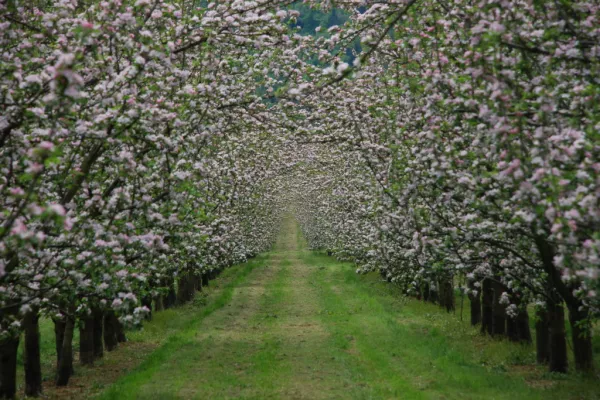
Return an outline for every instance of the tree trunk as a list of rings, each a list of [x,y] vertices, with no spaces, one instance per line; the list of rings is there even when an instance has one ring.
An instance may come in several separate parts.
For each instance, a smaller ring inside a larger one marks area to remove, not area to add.
[[[438,303],[439,288],[434,285],[430,285],[432,284],[430,282],[429,289],[429,299],[428,297],[429,302],[436,304]]]
[[[108,310],[104,315],[104,328],[103,337],[105,346],[107,351],[112,351],[117,348],[118,343],[117,336],[117,325],[118,321],[113,310]]]
[[[420,288],[421,287],[417,287],[415,296],[414,296],[416,300],[422,300],[422,294]]]
[[[25,333],[24,354],[25,386],[25,395],[32,397],[36,397],[40,395],[42,391],[42,376],[40,354],[40,343],[39,320],[38,310],[34,310],[26,314],[24,318],[24,329]]]
[[[516,316],[515,318],[508,316],[506,319],[506,334],[509,340],[513,342],[518,342],[519,340],[519,334],[517,325]]]
[[[475,326],[481,322],[481,289],[474,286],[474,282],[469,282],[469,295],[468,295],[470,302],[470,312],[471,316],[470,318],[472,326]],[[472,294],[474,289],[477,293],[476,295]]]
[[[211,280],[217,279],[219,272],[218,270],[213,268],[209,273],[210,279]]]
[[[189,274],[186,282],[187,286],[186,289],[187,297],[187,301],[191,301],[194,298],[196,291],[195,277],[191,274]]]
[[[57,371],[56,386],[66,386],[73,372],[73,353],[72,344],[74,329],[74,319],[68,317],[65,324],[59,361]]]
[[[103,320],[104,314],[102,310],[96,307],[93,311],[93,336],[94,358],[99,359],[103,357],[104,348],[103,343]]]
[[[492,283],[489,278],[485,278],[482,282],[482,316],[481,333],[486,333],[492,336],[493,332],[492,326],[493,324],[493,294]]]
[[[195,292],[194,283],[191,275],[188,274],[180,276],[178,281],[177,302],[178,305],[184,304],[192,300],[194,296]]]
[[[379,272],[381,279],[389,283],[391,280],[387,273],[382,269],[379,269]]]
[[[512,302],[518,307],[518,314],[513,317],[507,316],[506,322],[507,330],[507,335],[510,341],[518,342],[531,343],[531,334],[529,324],[529,317],[526,306],[523,308],[521,299],[518,295],[511,291]]]
[[[94,361],[94,319],[91,315],[81,319],[81,323],[79,328],[80,352],[79,356],[81,365],[92,365]]]
[[[549,336],[550,330],[548,312],[541,308],[536,311],[536,322],[535,326],[536,330],[536,354],[537,362],[541,364],[545,364],[549,362],[550,358],[550,338]]]
[[[163,282],[163,286],[168,288],[169,289],[167,294],[164,298],[163,300],[163,304],[165,309],[168,309],[174,306],[176,302],[176,293],[173,279],[168,279]]]
[[[154,308],[155,312],[163,311],[164,310],[163,297],[159,295],[154,297]]]
[[[177,284],[177,298],[176,303],[177,305],[181,305],[188,301],[186,290],[187,284],[188,276],[183,274],[178,277]]]
[[[115,315],[116,327],[116,334],[117,340],[119,343],[123,343],[127,342],[127,339],[125,334],[125,330],[123,324],[122,324]]]
[[[593,362],[592,337],[591,328],[587,323],[588,313],[586,309],[581,310],[576,306],[571,306],[569,309],[569,318],[572,334],[573,349],[576,369],[580,371],[591,371],[593,368]]]
[[[576,326],[578,321],[582,321],[586,318],[580,318],[578,311],[581,304],[579,300],[573,295],[573,286],[568,286],[562,279],[559,268],[554,265],[554,261],[556,254],[556,250],[553,244],[550,243],[545,236],[537,234],[534,238],[543,263],[544,270],[548,275],[549,281],[554,289],[558,292],[569,308],[570,311],[573,310],[573,318],[570,314],[570,319]],[[584,370],[591,368],[592,360],[592,356],[591,351],[587,351],[591,348],[591,337],[586,339],[584,334],[580,336],[582,327],[580,325],[577,329],[577,335],[573,337],[574,349],[577,368],[581,368]],[[552,320],[555,318],[550,317],[551,333],[553,330],[558,330],[558,326],[554,327],[555,322]],[[558,314],[557,319],[561,314],[564,321],[564,311],[561,307],[562,314],[558,312],[550,314]],[[560,369],[566,370],[566,356],[564,367],[559,365]],[[554,351],[554,345],[551,344],[551,356]],[[552,371],[552,356],[550,362]],[[577,344],[574,343],[577,339]]]
[[[493,295],[493,307],[492,334],[495,336],[501,336],[506,334],[506,307],[500,303],[501,296],[503,292],[507,291],[507,288],[501,283],[495,279],[492,281]]]
[[[452,282],[452,277],[448,278],[443,278],[438,282],[438,286],[440,290],[440,306],[446,309],[448,313],[455,310],[455,305],[454,290]]]
[[[550,305],[548,313],[549,315],[550,337],[550,364],[549,368],[550,372],[555,372],[566,373],[568,368],[565,328],[564,309],[562,303],[558,304]]]
[[[519,338],[519,342],[532,343],[532,338],[531,331],[529,321],[529,315],[526,306],[519,313],[516,320]]]
[[[429,301],[430,290],[428,282],[424,282],[422,288],[422,293],[423,301],[427,302],[428,301]]]
[[[15,397],[17,387],[16,383],[17,361],[18,347],[20,338],[18,334],[14,336],[11,335],[0,340],[0,398],[4,398],[11,399]],[[7,328],[5,324],[12,324],[12,319],[18,312],[18,307],[15,305],[0,309],[0,330]],[[9,252],[4,259],[9,261],[5,266],[5,272],[9,273],[15,269],[18,265],[19,261],[17,254],[13,252]],[[18,304],[20,299],[14,298],[10,300],[14,304]]]
[[[64,334],[66,323],[64,319],[53,318],[55,338],[56,363],[57,371],[60,364],[60,360],[62,352]]]
[[[19,337],[17,336],[12,338],[8,338],[0,341],[0,398],[11,399],[15,397],[16,391],[17,354],[19,342]]]
[[[209,277],[207,273],[206,272],[201,275],[202,285],[202,287],[207,287],[209,284]]]

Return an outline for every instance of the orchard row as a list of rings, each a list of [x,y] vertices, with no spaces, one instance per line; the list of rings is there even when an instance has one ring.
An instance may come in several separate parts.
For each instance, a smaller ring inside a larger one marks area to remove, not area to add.
[[[320,39],[323,46],[340,49],[359,39],[364,49],[351,64],[335,58],[323,72],[331,81],[315,94],[301,97],[302,113],[307,123],[303,142],[316,156],[309,172],[296,180],[302,199],[297,206],[309,244],[358,263],[358,272],[376,270],[410,295],[434,301],[453,311],[456,288],[471,299],[472,324],[481,324],[482,332],[530,343],[529,310],[535,309],[537,358],[554,372],[567,372],[566,314],[571,327],[575,369],[587,371],[593,369],[592,340],[593,325],[600,314],[600,15],[600,7],[594,1],[544,2],[511,0],[455,1],[399,1],[375,3],[363,13],[356,13],[346,26],[329,28],[330,37]],[[324,62],[332,52],[322,52]]]
[[[89,364],[123,339],[123,328],[142,322],[153,306],[159,309],[189,300],[202,279],[206,280],[222,269],[269,248],[280,222],[276,193],[270,182],[280,142],[276,120],[259,93],[281,81],[284,71],[274,73],[283,58],[279,53],[286,48],[287,14],[270,3],[227,1],[198,8],[195,1],[126,0],[4,1],[0,7],[0,100],[2,111],[0,118],[0,344],[0,397],[14,397],[18,341],[24,331],[26,394],[34,397],[41,392],[38,318],[52,318],[56,327],[57,385],[66,385],[73,371],[73,330],[80,329],[80,363]]]

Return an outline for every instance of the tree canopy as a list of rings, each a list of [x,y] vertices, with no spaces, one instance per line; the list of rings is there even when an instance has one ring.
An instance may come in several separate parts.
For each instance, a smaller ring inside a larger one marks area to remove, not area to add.
[[[359,273],[374,270],[412,296],[434,293],[446,307],[452,308],[454,287],[498,311],[496,322],[482,321],[489,332],[499,334],[516,320],[527,318],[528,303],[560,325],[563,303],[569,309],[577,368],[591,369],[590,326],[599,314],[600,218],[600,88],[600,7],[591,0],[548,2],[514,0],[454,1],[421,0],[310,2],[228,0],[203,4],[188,0],[11,0],[0,5],[0,170],[0,340],[17,342],[26,315],[41,313],[71,326],[97,311],[114,313],[122,324],[140,323],[155,301],[207,274],[253,256],[271,247],[283,212],[294,211],[311,246],[355,262]]]

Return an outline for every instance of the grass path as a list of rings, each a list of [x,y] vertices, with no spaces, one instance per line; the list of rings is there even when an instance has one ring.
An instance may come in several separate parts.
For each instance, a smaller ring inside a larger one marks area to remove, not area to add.
[[[600,391],[597,378],[547,376],[541,368],[532,365],[533,348],[483,338],[454,315],[447,315],[434,306],[404,299],[393,288],[373,276],[357,276],[350,265],[306,249],[294,222],[289,220],[274,250],[232,276],[226,290],[203,307],[189,308],[186,323],[175,332],[136,369],[119,380],[100,396],[104,399],[326,399],[579,399],[598,398]]]

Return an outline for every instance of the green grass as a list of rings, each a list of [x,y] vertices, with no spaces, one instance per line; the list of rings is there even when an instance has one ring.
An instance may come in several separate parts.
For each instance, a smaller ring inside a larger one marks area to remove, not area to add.
[[[194,350],[195,337],[198,331],[198,325],[208,316],[227,305],[231,301],[234,289],[242,284],[256,267],[263,267],[266,257],[260,256],[251,260],[241,267],[225,269],[222,278],[229,281],[216,299],[210,302],[206,306],[174,311],[182,313],[178,316],[168,316],[161,320],[165,323],[152,324],[150,329],[146,328],[143,337],[150,337],[154,335],[162,336],[167,330],[167,337],[160,348],[155,351],[129,375],[123,380],[116,382],[101,398],[121,399],[138,395],[137,386],[152,378],[156,371],[166,368],[176,367],[175,374],[171,374],[172,379],[168,383],[170,387],[179,387],[190,377],[181,367],[198,361],[198,355]],[[145,393],[148,398],[156,396],[151,388]],[[162,393],[161,398],[170,398],[168,393]],[[172,363],[173,355],[178,355],[176,362]],[[126,390],[131,387],[135,388],[131,393]],[[162,385],[160,381],[156,384]],[[173,334],[168,334],[169,330]]]
[[[583,376],[573,373],[566,375],[547,374],[544,367],[535,366],[535,346],[515,344],[504,340],[496,340],[480,335],[478,329],[470,327],[468,311],[465,306],[463,323],[456,315],[448,314],[434,305],[402,297],[397,288],[381,281],[376,274],[357,276],[350,265],[333,262],[328,256],[313,253],[305,257],[306,263],[314,265],[327,265],[326,269],[319,269],[315,278],[324,289],[324,305],[327,309],[326,317],[334,328],[333,334],[341,344],[348,335],[353,336],[362,363],[372,364],[365,382],[377,381],[377,371],[383,370],[389,378],[378,385],[371,385],[373,398],[438,398],[549,399],[587,399],[600,398],[600,386],[597,377]],[[329,289],[331,281],[343,281],[345,290],[336,294]],[[409,391],[404,387],[409,382]]]
[[[78,399],[91,397],[104,390],[121,376],[129,372],[140,364],[146,369],[163,359],[169,348],[176,347],[182,337],[204,318],[220,308],[226,306],[231,299],[234,288],[243,282],[254,268],[264,265],[266,256],[258,256],[245,263],[226,269],[204,292],[198,293],[192,302],[183,306],[170,309],[153,314],[153,321],[145,323],[141,329],[127,331],[128,342],[120,345],[116,351],[107,353],[91,367],[79,365],[75,353],[75,374],[66,388],[56,389],[54,385],[56,355],[54,340],[54,326],[49,318],[40,318],[41,359],[45,397],[55,399]],[[23,356],[23,346],[19,347],[18,376],[19,394],[24,391]],[[75,329],[73,348],[77,352],[79,344],[78,330]]]
[[[456,314],[447,314],[436,306],[403,297],[394,286],[381,281],[376,274],[355,275],[353,265],[337,261],[321,253],[308,251],[296,228],[290,223],[275,249],[267,255],[267,266],[252,270],[243,284],[233,288],[224,304],[175,335],[133,373],[126,376],[104,394],[102,399],[133,399],[156,398],[215,399],[238,398],[250,399],[283,398],[331,399],[340,398],[365,399],[588,399],[599,398],[600,388],[597,377],[546,374],[544,367],[535,366],[535,347],[481,336],[477,329],[469,326],[468,299],[464,305],[462,322]]]
[[[589,399],[600,398],[599,378],[571,373],[565,375],[546,374],[544,367],[535,365],[535,348],[531,345],[521,345],[480,335],[478,329],[470,327],[468,300],[464,303],[463,322],[460,318],[460,298],[456,314],[448,314],[435,305],[406,298],[394,286],[382,281],[377,274],[357,275],[352,264],[339,262],[321,253],[308,251],[294,224],[290,221],[274,250],[245,264],[227,269],[211,287],[207,295],[198,296],[192,304],[156,314],[154,320],[142,330],[128,333],[133,347],[125,347],[117,351],[122,356],[104,362],[117,367],[120,359],[128,359],[144,349],[132,367],[108,380],[88,384],[87,396],[100,392],[100,399],[286,399],[290,398],[319,399]],[[82,372],[92,378],[94,368]]]

